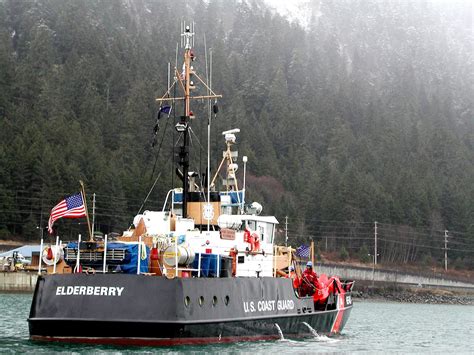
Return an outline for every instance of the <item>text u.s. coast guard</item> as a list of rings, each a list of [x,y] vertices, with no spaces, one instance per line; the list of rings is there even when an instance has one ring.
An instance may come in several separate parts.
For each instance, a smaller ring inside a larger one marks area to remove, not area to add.
[[[56,295],[59,296],[81,295],[90,296],[121,296],[121,295],[125,287],[117,287],[95,286],[58,286],[56,290]]]
[[[243,302],[244,313],[254,312],[258,311],[259,312],[276,311],[274,310],[282,311],[289,310],[293,310],[295,306],[293,300],[263,300],[256,302],[252,301],[248,302]]]

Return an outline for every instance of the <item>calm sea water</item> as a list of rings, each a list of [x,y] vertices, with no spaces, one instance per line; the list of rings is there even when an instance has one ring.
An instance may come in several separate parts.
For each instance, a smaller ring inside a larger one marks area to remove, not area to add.
[[[169,347],[165,348],[92,346],[36,343],[28,340],[27,320],[32,294],[0,294],[0,353],[18,353],[22,352],[37,353],[111,353],[118,354],[135,352],[144,353],[182,353],[186,352],[275,353],[394,353],[474,353],[474,306],[414,304],[379,302],[355,302],[350,318],[341,336],[330,338],[321,336],[306,340],[284,340],[268,342],[242,343],[219,345]]]

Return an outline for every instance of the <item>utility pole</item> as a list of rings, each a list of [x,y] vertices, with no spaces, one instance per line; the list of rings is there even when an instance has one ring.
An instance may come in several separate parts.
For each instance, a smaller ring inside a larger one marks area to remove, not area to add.
[[[285,246],[288,247],[288,216],[285,216]]]
[[[374,232],[375,230],[374,236],[375,240],[374,241],[374,265],[377,265],[377,254],[378,256],[377,249],[377,221],[375,221],[375,227]]]
[[[448,247],[447,249],[448,239],[448,230],[445,230],[444,234],[445,242],[444,250],[445,250],[444,260],[445,266],[445,271],[447,271],[447,253]]]

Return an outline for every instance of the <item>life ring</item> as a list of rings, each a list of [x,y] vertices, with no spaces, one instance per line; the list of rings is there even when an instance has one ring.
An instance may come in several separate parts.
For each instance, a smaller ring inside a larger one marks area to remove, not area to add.
[[[59,246],[53,245],[48,247],[48,246],[43,249],[42,254],[42,260],[46,265],[51,266],[58,262],[62,260],[64,256],[64,252],[62,248]]]

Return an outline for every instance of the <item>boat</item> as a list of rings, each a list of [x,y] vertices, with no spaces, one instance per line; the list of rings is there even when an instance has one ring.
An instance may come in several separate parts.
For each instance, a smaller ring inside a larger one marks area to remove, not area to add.
[[[118,236],[81,239],[45,248],[40,259],[47,264],[51,272],[38,277],[28,320],[30,340],[125,345],[161,346],[236,342],[312,336],[316,334],[337,335],[343,330],[351,311],[353,282],[322,275],[306,294],[302,293],[303,281],[302,260],[291,247],[275,245],[274,240],[278,222],[275,217],[262,215],[262,206],[257,202],[247,203],[245,192],[246,157],[242,158],[244,169],[242,186],[237,179],[238,153],[234,148],[240,130],[236,128],[222,132],[225,146],[221,163],[211,180],[209,159],[206,173],[190,171],[189,137],[193,116],[190,104],[193,99],[209,100],[209,117],[219,110],[210,103],[217,98],[208,81],[201,80],[194,68],[194,24],[182,24],[181,36],[184,58],[183,71],[174,70],[174,85],[169,80],[167,93],[157,100],[161,105],[157,116],[169,114],[181,101],[184,113],[174,127],[181,135],[181,145],[178,149],[178,173],[182,186],[170,189],[161,210],[140,212],[134,219],[133,227]],[[207,90],[206,95],[194,95],[195,79]],[[183,90],[182,97],[170,97],[173,85]],[[221,181],[222,169],[225,174]]]

